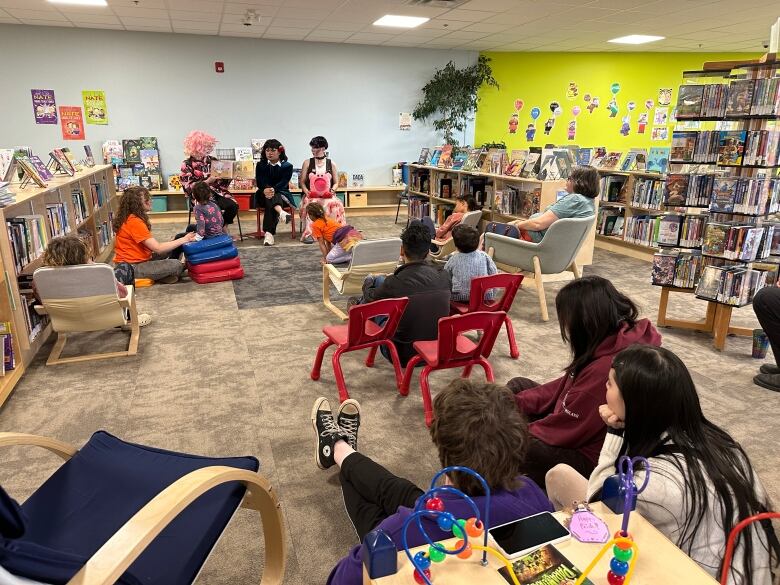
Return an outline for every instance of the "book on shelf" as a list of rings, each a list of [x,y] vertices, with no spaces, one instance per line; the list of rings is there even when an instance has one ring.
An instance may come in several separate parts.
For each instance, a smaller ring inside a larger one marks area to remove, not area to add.
[[[600,163],[599,168],[606,170],[617,170],[620,160],[622,156],[622,152],[618,151],[609,151],[603,158]]]
[[[626,155],[620,167],[620,171],[626,171],[645,170],[647,157],[647,151],[644,149],[631,149]],[[642,168],[637,168],[640,163]]]
[[[525,164],[521,173],[521,177],[536,177],[541,167],[541,149],[538,147],[531,147],[527,156]]]
[[[539,211],[541,193],[539,189],[527,190],[507,184],[502,190],[496,190],[494,197],[494,210],[504,215],[518,216],[527,218]]]
[[[102,145],[103,161],[107,164],[120,164],[124,162],[124,151],[121,142],[117,140],[107,140]]]
[[[729,117],[743,117],[750,114],[755,85],[755,81],[751,79],[744,79],[740,80],[732,80],[728,89],[728,95],[726,104],[725,115]]]
[[[558,149],[554,149],[553,153],[558,177],[560,179],[568,179],[575,165],[575,159],[571,149],[560,148]]]
[[[698,132],[688,131],[674,131],[672,134],[672,140],[670,160],[673,162],[693,162]]]
[[[10,183],[5,181],[0,181],[0,207],[5,207],[16,203],[16,198],[14,194],[9,190]]]
[[[589,166],[591,165],[594,153],[594,148],[580,148],[577,152],[576,158],[576,162],[578,166]]]
[[[695,145],[691,161],[684,162],[705,163],[716,163],[717,161],[720,143],[720,135],[719,131],[700,131],[696,133]]]
[[[447,144],[441,147],[441,152],[436,166],[439,168],[448,169],[452,167],[453,145]]]
[[[7,182],[10,182],[10,173],[11,175],[14,159],[14,150],[4,148],[0,150],[0,180]]]
[[[18,166],[23,172],[26,177],[40,187],[46,187],[47,183],[40,174],[38,170],[30,159],[25,156],[16,156],[16,162]]]
[[[44,251],[48,242],[48,235],[43,215],[20,215],[6,220],[8,230],[17,273],[21,271],[24,267],[38,258]]]
[[[443,147],[436,147],[432,150],[428,165],[434,167],[438,167],[438,163],[442,153]]]
[[[71,176],[75,175],[76,170],[62,149],[56,148],[49,152],[50,156],[59,168],[63,172]]]
[[[250,147],[235,147],[234,151],[235,153],[235,161],[252,161],[253,157],[252,148]]]
[[[33,156],[28,157],[30,161],[43,180],[48,181],[55,177],[39,157],[35,155],[31,155]]]
[[[659,221],[658,232],[656,242],[658,246],[677,247],[680,243],[681,227],[683,220],[683,216],[679,215],[663,215]]]
[[[94,156],[90,145],[84,145],[85,157],[85,164],[89,167],[94,167],[95,163]]]
[[[765,271],[751,269],[746,267],[737,266],[721,267],[710,265],[704,267],[695,292],[696,296],[703,299],[734,306],[743,306],[749,304],[757,291],[766,286],[767,275]]]
[[[13,334],[10,320],[5,322],[0,322],[0,336],[2,336],[2,371],[4,376],[6,372],[14,370],[16,366],[14,349],[13,346]]]
[[[765,286],[775,286],[778,281],[778,275],[780,275],[780,264],[773,262],[762,262],[756,261],[751,264],[752,269],[766,272],[765,282]]]
[[[669,164],[670,148],[668,147],[654,147],[649,149],[647,161],[647,172],[653,172],[662,174],[666,173]]]
[[[625,197],[624,188],[627,182],[627,176],[611,175],[605,175],[600,180],[600,199],[605,202],[616,202],[625,203]]]
[[[663,252],[654,254],[651,277],[651,281],[653,285],[662,286],[673,286],[678,254],[661,251]]]
[[[753,99],[750,114],[761,116],[776,116],[780,111],[780,77],[773,77],[769,78],[763,78],[755,80],[755,85]]]
[[[690,248],[700,248],[702,245],[702,239],[707,218],[702,215],[685,215],[681,225],[679,246]]]
[[[701,115],[702,100],[704,92],[704,85],[680,85],[678,93],[677,110],[676,115],[677,119],[691,118],[695,118]]]
[[[409,202],[409,216],[413,219],[419,219],[430,216],[430,204],[427,199],[411,196]]]
[[[736,177],[716,177],[714,182],[709,210],[713,212],[729,213],[734,211],[735,199],[735,193],[740,179]]]
[[[690,175],[684,174],[668,174],[666,180],[664,196],[664,205],[671,207],[683,206],[686,204]]]
[[[338,174],[337,189],[346,189],[348,186],[349,177],[348,179],[348,173],[344,171],[339,171]]]
[[[464,148],[457,148],[454,153],[452,163],[452,170],[462,170],[464,165],[468,159],[469,153],[468,149]]]
[[[742,164],[742,160],[746,137],[746,130],[725,130],[720,132],[717,164],[721,166],[738,166]]]
[[[417,164],[422,165],[427,165],[429,160],[430,154],[430,148],[426,147],[422,147],[420,154],[418,158]]]
[[[652,247],[656,245],[662,216],[645,214],[630,216],[625,219],[624,240],[634,244]]]
[[[255,162],[251,159],[239,159],[233,163],[233,179],[248,180],[255,179]]]
[[[49,234],[50,238],[64,236],[70,232],[70,228],[67,210],[64,203],[46,204],[46,212],[48,220],[47,224],[49,227]]]
[[[124,157],[124,162],[127,164],[141,163],[140,152],[142,149],[140,139],[123,139],[122,142]]]
[[[502,174],[505,164],[506,156],[506,151],[503,149],[490,149],[488,159],[486,159],[486,163],[488,163],[488,167],[485,172],[498,175]]]
[[[74,171],[78,171],[82,170],[81,166],[78,163],[72,151],[67,147],[63,147],[59,150],[61,150],[65,157],[69,162]]]
[[[723,256],[725,251],[726,243],[730,226],[726,224],[717,223],[713,222],[709,222],[705,227],[702,245],[702,253],[714,256]]]
[[[262,148],[265,142],[265,139],[256,139],[252,138],[254,139],[250,139],[250,147],[252,152],[252,156],[253,160],[260,160],[262,157]]]
[[[520,176],[524,165],[528,155],[528,149],[513,149],[508,159],[508,163],[505,168],[503,174],[516,177]]]
[[[152,173],[159,173],[160,171],[159,151],[155,149],[142,149],[140,152],[140,159],[145,171]]]
[[[607,155],[607,151],[606,147],[595,147],[593,155],[591,165],[596,168],[601,168],[602,163],[604,159]]]
[[[453,188],[452,179],[450,178],[443,178],[439,180],[439,197],[446,199],[451,199],[453,196],[452,186]]]
[[[216,148],[213,156],[217,159],[229,161],[233,161],[237,159],[236,158],[235,148]]]
[[[462,167],[462,170],[468,171],[472,171],[476,169],[480,163],[480,157],[484,149],[478,148],[469,148],[467,158]]]
[[[575,582],[583,573],[552,544],[547,544],[538,549],[510,562],[512,572],[520,585],[569,585]],[[515,583],[509,568],[502,566],[498,571],[507,582],[511,584]],[[593,585],[592,581],[586,578],[581,582],[585,585]]]
[[[597,233],[606,236],[616,236],[621,237],[622,235],[623,219],[624,221],[623,211],[615,208],[608,208],[604,207],[599,209],[599,213],[597,225]],[[621,222],[617,222],[620,218]]]
[[[702,101],[702,105],[700,113],[700,117],[711,118],[720,118],[724,116],[726,107],[727,100],[728,86],[721,83],[705,84]]]
[[[139,137],[138,142],[141,150],[145,149],[150,150],[155,150],[159,151],[158,141],[157,137],[153,137],[149,136],[150,137]]]
[[[664,190],[664,181],[660,179],[645,177],[635,177],[633,183],[633,187],[631,191],[631,205],[645,209],[660,209],[663,202]]]
[[[743,164],[754,166],[776,166],[780,160],[780,131],[776,130],[756,130],[752,131],[747,131],[745,147],[743,155]]]

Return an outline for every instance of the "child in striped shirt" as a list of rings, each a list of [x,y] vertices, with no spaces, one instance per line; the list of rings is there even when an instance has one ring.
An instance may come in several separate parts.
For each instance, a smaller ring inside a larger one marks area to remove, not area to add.
[[[453,240],[458,252],[452,255],[445,264],[444,269],[450,272],[452,280],[452,300],[460,302],[469,302],[471,282],[473,278],[496,274],[497,270],[494,262],[484,251],[478,250],[480,236],[478,230],[473,227],[459,224],[453,228],[452,233]],[[487,300],[492,300],[494,293],[491,289],[486,296]]]

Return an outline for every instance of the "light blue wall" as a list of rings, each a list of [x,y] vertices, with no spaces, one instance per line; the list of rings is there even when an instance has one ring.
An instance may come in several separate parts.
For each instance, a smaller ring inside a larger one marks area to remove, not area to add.
[[[81,90],[94,89],[106,91],[109,126],[86,125],[86,139],[97,155],[104,140],[149,136],[158,136],[164,175],[177,172],[182,158],[182,140],[188,131],[199,128],[215,135],[223,147],[248,146],[251,138],[280,138],[296,167],[309,155],[308,140],[319,133],[329,138],[331,156],[343,171],[365,173],[367,184],[389,184],[394,162],[416,159],[421,147],[441,142],[432,129],[414,121],[411,133],[398,130],[398,113],[411,111],[435,69],[453,59],[460,67],[473,63],[478,55],[474,52],[281,41],[190,35],[7,25],[0,25],[0,79],[4,80],[0,92],[0,147],[29,146],[42,158],[53,148],[64,144],[59,126],[34,124],[30,89],[54,89],[58,105],[81,105]],[[68,146],[83,158],[83,142],[69,141]],[[214,61],[224,61],[226,72],[220,75],[214,72]],[[473,141],[473,124],[466,130],[466,144]]]

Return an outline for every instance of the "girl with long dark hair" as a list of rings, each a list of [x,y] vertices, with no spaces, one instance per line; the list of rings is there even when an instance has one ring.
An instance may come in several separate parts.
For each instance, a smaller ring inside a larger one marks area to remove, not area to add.
[[[515,394],[518,408],[531,419],[530,429],[532,440],[526,462],[526,475],[543,487],[546,471],[558,463],[566,463],[587,477],[596,465],[606,431],[598,413],[598,406],[604,403],[606,382],[613,358],[617,353],[634,343],[660,345],[662,338],[648,319],[638,319],[638,309],[630,299],[616,290],[610,281],[598,276],[586,276],[568,283],[556,296],[556,306],[562,339],[570,346],[572,359],[561,377],[541,385],[527,378],[514,378],[506,384]]]
[[[263,217],[264,245],[274,245],[274,238],[277,226],[280,218],[286,223],[291,220],[290,214],[284,211],[284,207],[294,207],[289,185],[293,172],[292,164],[288,162],[288,158],[283,145],[276,139],[267,139],[264,144],[261,151],[261,158],[256,167],[256,183],[258,189],[255,196],[255,206],[265,210]]]
[[[686,367],[675,354],[664,348],[635,345],[621,352],[615,358],[608,379],[605,404],[599,407],[600,416],[609,428],[596,468],[587,480],[567,465],[556,466],[547,475],[548,493],[558,508],[571,504],[573,500],[598,499],[605,479],[616,473],[616,462],[622,455],[647,457],[650,468],[649,484],[638,496],[636,510],[713,576],[719,577],[728,533],[742,519],[769,510],[770,503],[745,451],[731,436],[704,416],[694,384]],[[742,532],[728,582],[734,585],[772,585],[771,568],[776,566],[780,545],[770,522],[766,521]],[[635,483],[642,484],[645,470],[635,473]]]

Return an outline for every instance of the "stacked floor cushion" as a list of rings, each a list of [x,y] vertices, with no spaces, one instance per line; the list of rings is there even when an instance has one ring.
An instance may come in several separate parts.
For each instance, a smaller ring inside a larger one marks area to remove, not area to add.
[[[183,249],[187,263],[188,272],[192,280],[200,284],[210,283],[243,278],[244,272],[238,257],[238,252],[234,245],[231,237],[227,235],[222,235],[195,242],[184,244]]]

